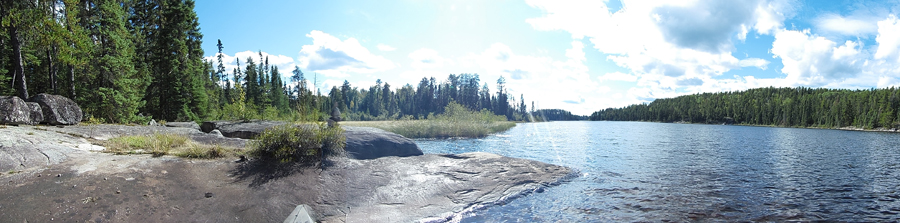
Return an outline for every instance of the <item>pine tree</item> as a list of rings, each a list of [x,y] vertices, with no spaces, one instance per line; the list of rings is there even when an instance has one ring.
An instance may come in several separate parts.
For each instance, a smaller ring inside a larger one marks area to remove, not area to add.
[[[218,64],[216,69],[216,73],[218,78],[221,82],[217,83],[222,89],[222,93],[220,96],[220,106],[223,106],[226,102],[231,97],[229,93],[230,89],[229,84],[224,83],[229,81],[226,73],[224,64],[223,60],[224,56],[223,49],[224,48],[221,40],[217,40],[217,47],[218,51],[217,56]]]
[[[95,94],[89,96],[93,98],[85,109],[89,113],[93,113],[97,117],[112,122],[118,123],[139,122],[144,120],[137,116],[138,110],[145,102],[141,99],[148,82],[148,77],[142,75],[135,70],[133,64],[134,48],[129,38],[130,34],[125,27],[126,12],[121,1],[113,0],[99,0],[97,4],[98,21],[93,22],[99,27],[93,35],[99,41],[93,56],[97,68],[94,83],[100,83]]]
[[[244,70],[245,72],[245,79],[244,88],[246,96],[247,101],[255,105],[259,105],[259,94],[260,90],[259,83],[259,70],[256,64],[252,59],[253,58],[248,57],[245,62],[246,66]]]
[[[505,89],[505,79],[502,75],[497,81],[498,90],[497,95],[497,100],[496,105],[494,111],[495,114],[500,115],[506,115],[508,119],[509,118],[508,113],[508,101]]]
[[[207,116],[208,98],[204,89],[204,83],[206,79],[204,74],[201,44],[202,35],[199,31],[199,23],[194,9],[194,0],[169,0],[151,1],[145,1],[147,10],[146,19],[137,21],[142,23],[134,25],[141,28],[150,34],[140,41],[146,44],[139,48],[139,52],[147,52],[146,63],[153,78],[145,98],[148,102],[144,109],[155,117],[165,120],[197,120]]]

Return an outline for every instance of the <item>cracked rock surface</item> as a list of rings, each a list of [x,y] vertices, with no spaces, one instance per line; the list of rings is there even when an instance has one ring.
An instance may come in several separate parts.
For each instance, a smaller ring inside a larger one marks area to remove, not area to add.
[[[100,222],[282,222],[298,204],[309,204],[321,222],[378,222],[455,221],[468,212],[493,205],[499,205],[536,190],[555,185],[573,172],[568,168],[539,162],[484,153],[469,153],[454,155],[429,154],[409,157],[387,157],[369,160],[335,159],[328,168],[275,166],[252,160],[240,164],[230,160],[192,160],[169,157],[154,158],[148,155],[115,155],[99,153],[83,153],[72,156],[68,161],[43,169],[0,175],[0,220],[12,222],[48,222],[52,221],[73,222],[93,221]]]
[[[0,126],[0,183],[0,222],[85,222],[282,222],[298,204],[308,204],[321,222],[374,222],[457,221],[467,213],[483,208],[506,203],[513,199],[553,186],[575,175],[570,168],[529,160],[505,157],[489,153],[431,154],[403,157],[391,156],[371,159],[331,158],[322,168],[256,160],[237,162],[232,158],[212,160],[184,159],[170,156],[154,157],[147,155],[117,155],[95,152],[104,148],[92,145],[82,136],[98,139],[106,139],[120,135],[143,134],[161,131],[207,137],[213,143],[229,139],[218,135],[201,133],[192,128],[98,125],[78,125],[61,128],[40,126]]]
[[[26,126],[2,126],[0,129],[0,171],[21,170],[37,167],[41,167],[59,163],[67,159],[71,154],[80,153],[93,150],[102,150],[102,147],[93,145],[83,138],[73,136],[49,131],[42,127]]]

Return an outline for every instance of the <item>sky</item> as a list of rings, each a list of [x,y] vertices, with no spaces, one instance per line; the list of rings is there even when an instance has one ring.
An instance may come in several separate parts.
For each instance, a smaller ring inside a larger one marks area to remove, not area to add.
[[[198,0],[195,7],[204,37],[203,48],[207,59],[215,60],[217,53],[216,40],[222,40],[226,69],[231,72],[238,58],[243,67],[248,57],[258,62],[260,53],[269,58],[269,64],[277,66],[285,81],[290,82],[291,71],[298,67],[323,93],[347,80],[355,87],[368,88],[379,79],[397,89],[408,83],[415,87],[424,76],[446,81],[448,74],[474,73],[495,92],[500,76],[505,78],[508,92],[517,100],[523,97],[530,109],[532,100],[537,109],[564,109],[579,115],[589,115],[596,110],[651,102],[655,99],[704,92],[736,91],[767,86],[862,89],[900,86],[900,0],[878,1],[836,0],[829,1],[771,0],[724,1],[720,0],[595,0],[432,0],[352,1],[263,0],[255,1],[218,0]]]

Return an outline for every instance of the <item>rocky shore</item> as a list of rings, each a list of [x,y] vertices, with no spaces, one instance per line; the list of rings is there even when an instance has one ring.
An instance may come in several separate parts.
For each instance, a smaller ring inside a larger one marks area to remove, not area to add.
[[[528,160],[505,157],[488,153],[444,154],[422,154],[410,139],[396,137],[376,129],[347,129],[348,149],[358,151],[345,157],[334,158],[323,168],[305,166],[273,164],[256,160],[239,161],[234,158],[211,160],[186,159],[174,157],[152,157],[148,155],[113,155],[96,151],[104,149],[93,142],[118,136],[159,133],[183,134],[200,143],[244,147],[246,139],[224,137],[216,131],[204,132],[189,124],[176,124],[172,127],[154,126],[83,125],[59,127],[49,126],[0,126],[0,184],[0,222],[90,221],[95,222],[279,222],[284,220],[298,204],[307,204],[320,222],[383,222],[448,221],[457,220],[473,210],[507,202],[512,199],[556,185],[574,173],[569,168]]]

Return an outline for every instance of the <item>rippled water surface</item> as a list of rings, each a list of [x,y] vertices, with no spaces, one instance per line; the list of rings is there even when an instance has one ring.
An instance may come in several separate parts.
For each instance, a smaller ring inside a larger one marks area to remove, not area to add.
[[[900,219],[900,134],[830,130],[629,122],[552,122],[521,124],[506,132],[480,139],[434,140],[416,140],[425,153],[459,153],[480,151],[546,162],[573,168],[580,171],[579,177],[544,192],[519,198],[505,205],[492,207],[474,213],[466,222],[517,222],[547,221],[578,222],[663,221],[788,221],[821,220],[844,221],[895,221]]]

